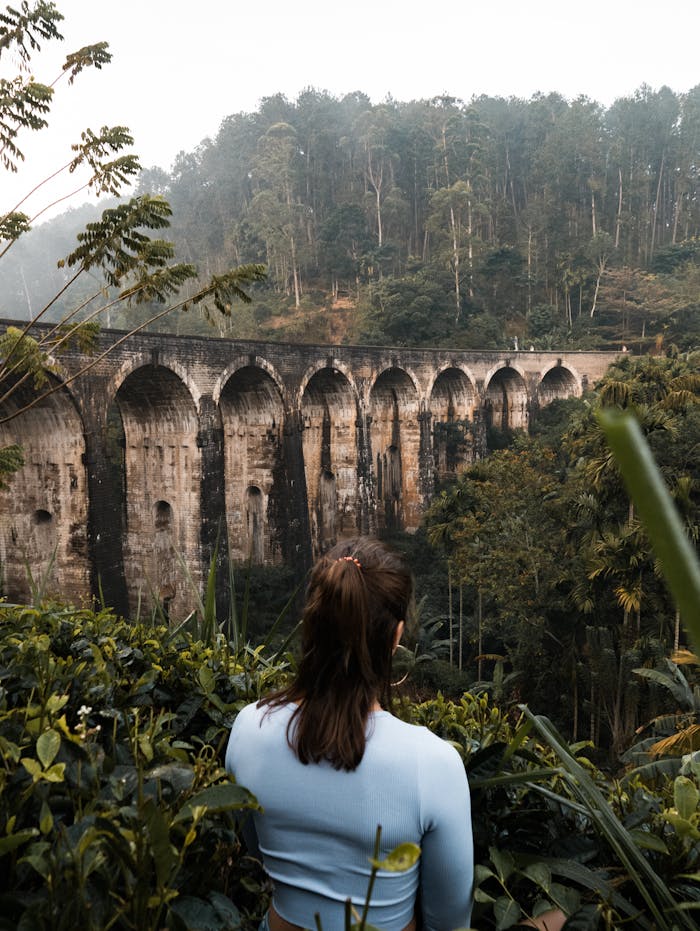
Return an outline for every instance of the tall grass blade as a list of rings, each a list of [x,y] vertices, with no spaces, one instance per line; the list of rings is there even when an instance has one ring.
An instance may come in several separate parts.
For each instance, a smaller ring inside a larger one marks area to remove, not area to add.
[[[58,543],[53,549],[45,568],[40,574],[37,580],[35,580],[27,557],[25,552],[23,557],[27,578],[32,598],[32,606],[38,608],[44,600],[47,592],[51,576],[57,555]]]
[[[606,841],[625,868],[656,924],[657,931],[671,931],[675,928],[697,929],[695,923],[678,911],[678,904],[663,881],[637,847],[629,832],[623,826],[590,776],[572,755],[566,743],[546,717],[532,714],[524,705],[520,709],[532,722],[537,732],[554,750],[562,762],[564,776],[571,791],[584,804],[593,825]]]
[[[214,636],[218,628],[218,623],[216,613],[216,573],[218,558],[219,540],[217,538],[209,565],[203,614],[202,629],[202,640],[206,643],[213,643]]]
[[[175,550],[176,557],[185,575],[194,602],[200,618],[205,618],[205,606],[198,586],[195,582],[187,564],[179,551]]]

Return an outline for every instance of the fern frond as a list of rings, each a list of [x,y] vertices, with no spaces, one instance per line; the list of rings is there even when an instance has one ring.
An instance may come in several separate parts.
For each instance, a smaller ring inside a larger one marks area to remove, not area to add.
[[[111,61],[112,56],[108,49],[108,43],[103,41],[92,45],[86,46],[68,55],[62,69],[63,73],[69,73],[69,84],[72,84],[78,74],[86,68],[92,66],[99,70]]]
[[[264,280],[266,276],[266,267],[261,264],[246,264],[238,267],[220,276],[213,276],[209,284],[194,295],[189,303],[193,305],[203,305],[204,312],[209,313],[209,302],[213,303],[216,310],[225,316],[230,316],[233,302],[237,299],[247,304],[253,301],[244,290],[242,286]]]
[[[8,486],[8,479],[23,466],[24,460],[21,448],[15,444],[0,448],[0,489],[6,489]]]
[[[58,31],[57,24],[65,18],[58,10],[53,2],[38,2],[31,11],[25,3],[20,11],[8,6],[0,14],[0,54],[16,45],[15,51],[23,67],[27,65],[32,52],[40,49],[39,39],[55,39],[62,40],[63,36]]]

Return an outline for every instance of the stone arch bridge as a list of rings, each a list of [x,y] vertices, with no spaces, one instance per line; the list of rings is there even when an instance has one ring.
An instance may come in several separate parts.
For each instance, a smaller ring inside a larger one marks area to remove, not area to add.
[[[201,584],[217,543],[221,562],[252,559],[255,563],[295,562],[303,566],[338,539],[388,528],[415,530],[436,486],[485,453],[487,427],[525,429],[541,407],[556,398],[578,395],[602,376],[615,353],[502,352],[297,345],[144,334],[131,337],[75,381],[69,378],[94,359],[75,351],[61,357],[51,381],[54,393],[0,427],[0,446],[17,441],[24,449],[25,465],[0,496],[0,560],[4,594],[17,600],[28,598],[27,565],[35,578],[45,575],[64,598],[80,601],[101,589],[108,602],[123,612],[135,612],[139,600],[159,599],[176,619],[192,609],[189,576]],[[3,403],[2,415],[18,411],[33,399],[24,386]],[[111,345],[119,335],[112,331],[99,335],[100,349]]]

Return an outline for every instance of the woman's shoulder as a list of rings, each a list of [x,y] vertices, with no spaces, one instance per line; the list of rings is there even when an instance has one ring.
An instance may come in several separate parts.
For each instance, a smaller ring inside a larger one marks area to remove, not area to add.
[[[283,719],[285,728],[289,716],[293,707],[286,704],[278,705],[271,705],[265,702],[258,701],[245,705],[238,713],[233,724],[233,730],[241,730],[261,727],[269,722],[278,723]]]
[[[384,712],[379,716],[380,726],[391,732],[392,738],[398,740],[414,749],[418,753],[426,753],[433,757],[448,759],[459,755],[454,746],[431,731],[427,727],[410,723],[399,718],[388,712]]]
[[[233,722],[229,736],[226,754],[226,768],[231,772],[237,772],[237,760],[240,764],[241,755],[256,749],[263,753],[272,746],[287,745],[286,736],[286,729],[292,709],[285,705],[273,707],[263,703],[254,702],[241,708]]]

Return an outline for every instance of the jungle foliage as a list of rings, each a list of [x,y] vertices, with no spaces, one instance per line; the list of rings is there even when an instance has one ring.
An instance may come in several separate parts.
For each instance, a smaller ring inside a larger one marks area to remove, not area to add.
[[[247,789],[232,784],[222,767],[229,728],[241,706],[284,680],[294,657],[226,637],[215,629],[207,642],[157,626],[124,622],[109,613],[46,606],[0,607],[0,927],[10,929],[136,929],[254,929],[269,901],[269,888],[259,867],[240,844],[235,815],[257,805]],[[546,720],[515,709],[504,711],[484,696],[466,694],[459,700],[398,701],[394,713],[455,743],[465,762],[472,789],[476,853],[475,927],[504,929],[552,907],[562,907],[578,928],[614,928],[631,921],[638,929],[694,928],[686,908],[698,908],[698,837],[700,767],[689,763],[684,774],[659,786],[647,785],[639,775],[613,782],[594,766],[584,743],[569,749]]]
[[[581,400],[562,403],[545,412],[530,436],[516,436],[511,446],[475,464],[437,495],[426,517],[428,539],[445,561],[442,585],[453,589],[451,618],[438,630],[437,636],[451,635],[464,651],[463,666],[474,686],[551,711],[558,726],[575,740],[585,736],[617,758],[638,730],[667,710],[668,690],[658,677],[634,672],[645,669],[668,675],[667,657],[684,645],[678,617],[645,528],[627,494],[597,416],[599,410],[633,410],[669,487],[691,542],[697,544],[700,515],[700,486],[696,452],[700,439],[700,372],[697,358],[626,358],[613,365],[592,394]],[[689,664],[690,688],[692,693],[693,667]],[[692,722],[692,701],[685,706]]]

